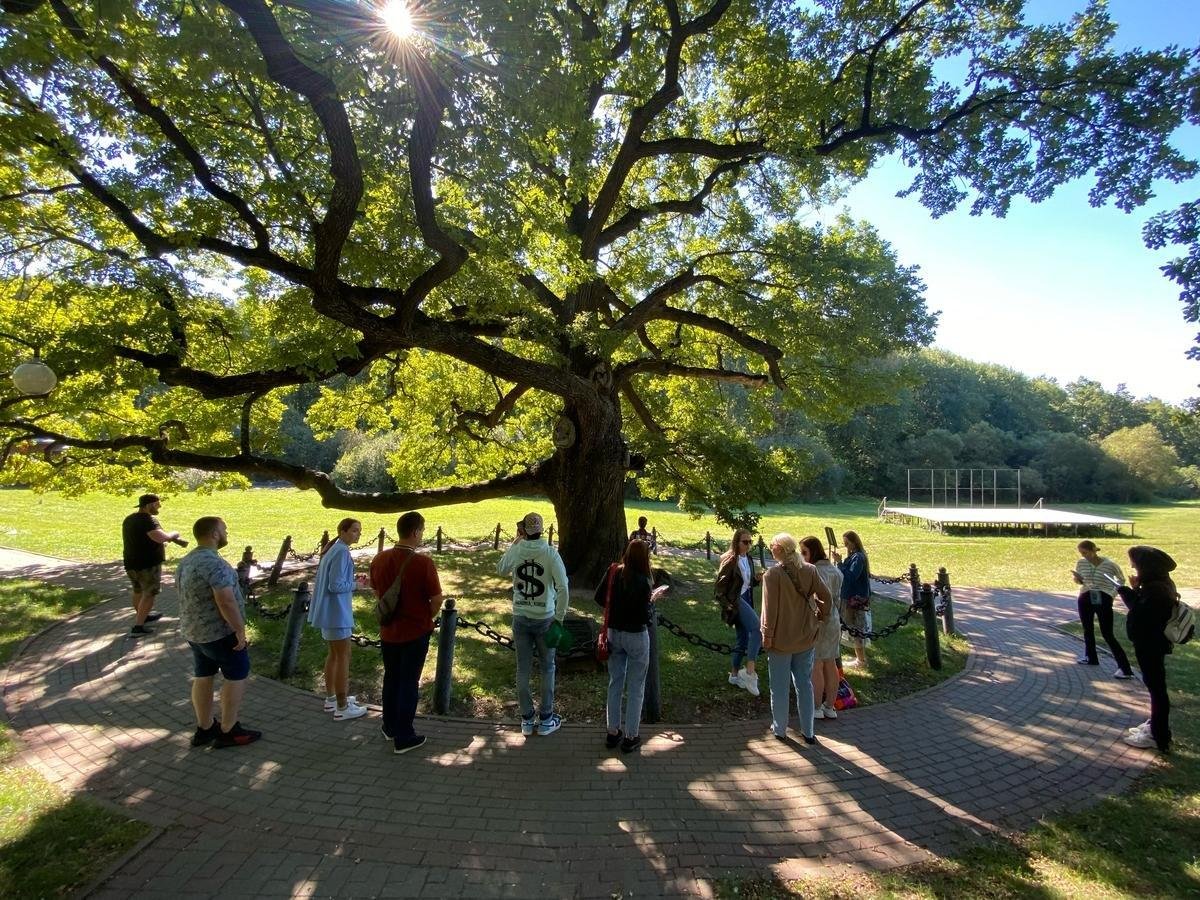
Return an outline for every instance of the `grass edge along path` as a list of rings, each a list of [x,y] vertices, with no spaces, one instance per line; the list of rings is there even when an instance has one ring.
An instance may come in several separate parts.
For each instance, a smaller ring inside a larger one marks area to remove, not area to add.
[[[66,896],[93,882],[116,860],[131,850],[153,830],[147,825],[85,796],[68,794],[30,767],[18,763],[19,747],[6,722],[0,722],[0,896],[15,898]],[[10,579],[0,583],[0,667],[5,666],[25,639],[104,600],[96,593],[30,580]]]

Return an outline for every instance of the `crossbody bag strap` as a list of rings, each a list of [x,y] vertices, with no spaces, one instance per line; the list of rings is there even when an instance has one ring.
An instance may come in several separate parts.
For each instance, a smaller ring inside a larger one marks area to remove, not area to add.
[[[410,548],[405,548],[409,550],[409,554],[402,563],[394,581],[389,587],[381,599],[388,605],[393,607],[398,603],[403,573],[417,552]]]
[[[603,627],[606,634],[609,626],[609,613],[611,606],[613,586],[618,566],[614,564],[610,566],[608,580],[604,610]]]

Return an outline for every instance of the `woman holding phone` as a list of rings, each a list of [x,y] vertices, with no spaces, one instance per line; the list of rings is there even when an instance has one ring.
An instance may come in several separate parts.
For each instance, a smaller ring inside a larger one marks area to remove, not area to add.
[[[833,559],[843,576],[839,609],[842,620],[849,627],[861,631],[869,630],[868,619],[870,588],[870,576],[869,561],[861,540],[855,531],[847,531],[842,536],[847,555],[844,561],[837,552],[833,551]],[[861,637],[853,637],[855,660],[847,661],[844,665],[866,666],[865,639]]]
[[[753,587],[762,580],[761,574],[755,572],[754,562],[749,554],[753,541],[750,531],[739,528],[734,534],[729,549],[720,557],[715,588],[715,593],[724,621],[735,628],[736,639],[731,656],[731,668],[728,680],[730,684],[746,689],[753,696],[760,696],[756,666],[761,646],[761,622],[753,607]]]
[[[1113,633],[1113,601],[1117,586],[1125,585],[1125,578],[1119,566],[1111,560],[1099,554],[1097,545],[1092,540],[1082,540],[1077,546],[1079,556],[1071,576],[1080,589],[1077,601],[1077,608],[1083,631],[1085,652],[1076,662],[1082,665],[1099,665],[1094,629],[1094,620],[1098,618],[1101,634],[1118,665],[1113,677],[1124,680],[1132,678],[1132,672],[1126,652]]]
[[[822,621],[814,647],[814,659],[811,678],[814,697],[814,717],[818,719],[837,719],[835,705],[840,679],[836,661],[840,653],[841,620],[837,607],[837,603],[833,601],[828,617]],[[800,542],[799,551],[803,561],[814,566],[819,576],[830,592],[832,598],[840,598],[843,577],[839,569],[830,562],[819,539],[814,536],[807,536]]]

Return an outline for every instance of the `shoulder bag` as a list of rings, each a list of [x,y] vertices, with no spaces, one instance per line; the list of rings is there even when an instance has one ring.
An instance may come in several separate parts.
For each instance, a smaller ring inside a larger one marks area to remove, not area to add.
[[[402,578],[404,572],[410,562],[416,555],[416,551],[410,549],[410,553],[402,563],[395,579],[383,595],[378,598],[375,607],[375,615],[380,625],[389,625],[394,620],[399,609]]]
[[[614,580],[619,567],[615,563],[610,566],[607,577],[607,583],[604,607],[604,614],[602,628],[597,637],[595,655],[599,663],[609,660],[610,652],[608,633],[609,613],[611,605]]]

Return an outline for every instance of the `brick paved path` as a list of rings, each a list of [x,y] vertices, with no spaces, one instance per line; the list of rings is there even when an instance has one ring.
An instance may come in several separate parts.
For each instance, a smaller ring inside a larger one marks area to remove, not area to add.
[[[3,675],[4,706],[26,745],[26,761],[66,787],[101,796],[164,830],[146,849],[121,867],[93,896],[239,895],[580,897],[710,895],[713,877],[757,873],[793,877],[824,866],[890,867],[961,849],[982,834],[1027,827],[1044,814],[1083,807],[1127,787],[1152,757],[1119,742],[1124,728],[1142,719],[1146,705],[1140,683],[1112,681],[1108,667],[1077,667],[1078,643],[1046,626],[1072,618],[1073,600],[1019,591],[956,591],[958,625],[969,634],[974,652],[961,676],[921,694],[819,723],[820,746],[782,744],[767,736],[767,700],[761,723],[645,727],[646,746],[631,758],[603,751],[597,728],[567,725],[553,737],[525,739],[513,725],[442,719],[424,721],[429,744],[409,756],[393,756],[375,717],[339,724],[321,712],[318,698],[261,677],[251,682],[242,719],[266,732],[263,742],[246,749],[190,750],[189,660],[175,626],[173,589],[159,603],[167,616],[153,639],[128,641],[125,599],[103,604],[31,640]],[[112,566],[53,572],[10,555],[6,575],[19,571],[87,583],[117,595]]]

